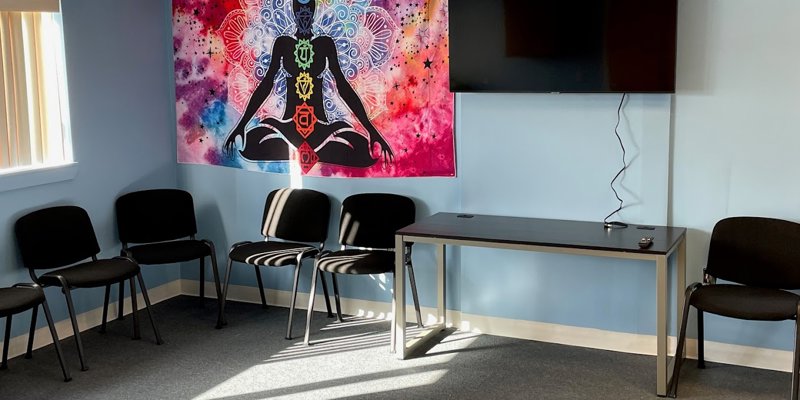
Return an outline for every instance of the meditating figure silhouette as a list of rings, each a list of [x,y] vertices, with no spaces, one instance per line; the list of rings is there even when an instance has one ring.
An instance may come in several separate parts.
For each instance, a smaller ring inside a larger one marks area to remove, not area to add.
[[[374,143],[379,144],[384,164],[395,161],[392,149],[370,120],[362,102],[343,74],[337,58],[337,49],[333,40],[326,36],[314,36],[312,28],[315,10],[315,0],[292,0],[296,29],[294,36],[281,36],[276,39],[272,48],[271,59],[267,72],[252,94],[239,121],[226,140],[224,145],[226,152],[231,153],[236,147],[236,139],[241,137],[242,145],[240,153],[245,159],[253,161],[278,161],[289,160],[292,152],[296,149],[301,168],[305,174],[318,162],[353,167],[370,167],[379,160],[371,156]],[[328,70],[333,78],[337,93],[367,132],[368,138],[356,131],[352,124],[344,120],[329,121],[324,109],[323,76]],[[246,129],[252,118],[271,93],[278,73],[282,69],[286,74],[286,93],[285,110],[282,118],[268,117],[262,120],[254,127]]]

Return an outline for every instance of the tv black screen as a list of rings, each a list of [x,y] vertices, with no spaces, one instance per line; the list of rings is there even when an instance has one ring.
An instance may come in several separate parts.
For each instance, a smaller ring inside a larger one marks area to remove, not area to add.
[[[673,93],[675,86],[675,69],[677,0],[449,0],[450,89],[455,92],[546,92],[579,93],[630,92],[639,93]]]

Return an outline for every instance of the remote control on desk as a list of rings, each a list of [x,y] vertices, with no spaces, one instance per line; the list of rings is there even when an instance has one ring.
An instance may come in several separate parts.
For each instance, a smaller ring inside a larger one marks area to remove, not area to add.
[[[650,236],[643,236],[638,243],[639,247],[643,249],[649,248],[652,244],[654,239],[654,237]]]

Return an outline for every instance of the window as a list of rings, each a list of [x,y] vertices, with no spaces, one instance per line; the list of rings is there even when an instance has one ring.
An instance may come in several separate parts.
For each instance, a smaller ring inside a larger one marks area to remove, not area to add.
[[[0,0],[0,174],[33,168],[48,167],[72,162],[72,149],[70,137],[66,79],[61,21],[58,0]]]

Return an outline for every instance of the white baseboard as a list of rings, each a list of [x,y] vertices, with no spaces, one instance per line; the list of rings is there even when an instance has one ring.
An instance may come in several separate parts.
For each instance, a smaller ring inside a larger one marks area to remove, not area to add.
[[[492,317],[462,313],[458,311],[448,310],[448,318],[451,325],[465,331],[575,346],[655,356],[656,340],[655,335],[643,335],[531,321]],[[705,341],[706,361],[789,372],[792,364],[792,351],[786,351]],[[342,298],[342,313],[391,320],[391,303]],[[147,290],[153,304],[180,295],[199,295],[198,281],[181,279]],[[229,300],[253,303],[261,303],[257,287],[230,285],[228,296]],[[102,307],[77,315],[78,323],[81,331],[101,325]],[[266,289],[266,298],[269,305],[289,307],[292,292]],[[27,334],[10,339],[9,358],[24,354],[27,343]],[[47,326],[37,329],[34,348],[48,345],[52,342]],[[72,336],[71,322],[67,319],[56,322],[56,328],[60,339]],[[423,322],[431,323],[436,320],[436,308],[422,307]],[[308,303],[308,293],[297,293],[296,309],[306,310]],[[687,357],[696,358],[697,341],[691,338],[687,342]],[[213,299],[216,295],[213,282],[205,282],[205,295]],[[317,294],[314,310],[326,311],[323,295]],[[671,336],[669,340],[670,354],[675,352],[676,338]],[[413,307],[409,307],[407,318],[409,322],[415,321]],[[110,307],[109,320],[116,316],[116,302]],[[124,314],[130,314],[131,304],[128,297]],[[140,308],[144,300],[139,296]]]
[[[153,288],[148,288],[148,294],[152,304],[163,301],[181,294],[180,282],[176,280]],[[76,318],[80,332],[82,332],[101,325],[103,306],[78,314]],[[9,341],[9,359],[26,353],[28,334],[12,337]],[[47,325],[36,329],[33,346],[34,350],[52,344],[52,338]],[[60,340],[73,336],[71,321],[68,318],[55,322],[55,327]],[[112,320],[118,316],[118,301],[109,304],[108,321]],[[126,296],[123,315],[131,314],[132,308],[130,296]],[[140,310],[144,307],[144,300],[140,292],[137,296],[138,306]],[[44,313],[40,310],[38,319],[44,320]],[[56,299],[50,298],[48,302],[53,303]]]
[[[462,330],[575,346],[647,355],[656,355],[657,338],[653,335],[643,335],[530,321],[499,318],[465,314],[455,317],[459,313],[451,312],[452,319],[459,322]],[[789,372],[791,371],[793,352],[721,343],[705,340],[705,360],[713,362]],[[688,338],[686,346],[686,354],[688,358],[697,359],[697,339]],[[668,340],[669,355],[674,355],[677,345],[677,338],[669,335]]]
[[[468,314],[448,309],[449,324],[465,331],[575,346],[646,355],[656,355],[656,336],[627,333],[539,322]],[[707,361],[788,372],[791,371],[793,353],[788,351],[721,343],[706,340],[705,345],[705,357]],[[342,312],[349,315],[357,315],[383,319],[391,319],[391,303],[341,298]],[[257,287],[230,285],[228,299],[252,303],[261,303]],[[292,292],[267,289],[266,296],[268,304],[288,308]],[[197,281],[182,280],[181,286],[183,294],[198,295]],[[421,307],[423,322],[432,323],[436,322],[436,308]],[[688,339],[686,353],[688,358],[697,359],[697,339]],[[308,302],[308,293],[298,293],[296,308],[306,310]],[[325,311],[324,299],[318,293],[315,303],[315,311]],[[670,335],[668,342],[670,355],[675,353],[677,338]],[[407,318],[408,322],[416,322],[412,307],[408,307]],[[206,296],[214,294],[213,284],[206,282]]]

